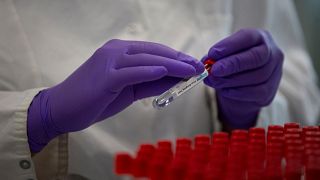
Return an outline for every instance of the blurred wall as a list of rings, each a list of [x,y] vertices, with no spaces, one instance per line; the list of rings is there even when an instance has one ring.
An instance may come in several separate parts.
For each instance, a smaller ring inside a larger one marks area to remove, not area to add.
[[[318,75],[318,86],[320,83],[320,33],[320,0],[294,0],[296,5],[296,7],[300,20],[304,34],[305,39],[307,48],[313,60],[314,65]]]

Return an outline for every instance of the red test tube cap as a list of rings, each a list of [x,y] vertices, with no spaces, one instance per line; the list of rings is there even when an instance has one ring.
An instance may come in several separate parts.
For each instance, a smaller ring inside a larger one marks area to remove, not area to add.
[[[220,139],[224,139],[228,140],[229,138],[229,134],[225,132],[215,132],[213,133],[212,134],[212,142],[213,144],[216,140]]]
[[[192,144],[192,140],[188,138],[177,138],[176,141],[176,146],[183,145],[187,146],[191,146]]]
[[[158,148],[167,148],[171,149],[172,148],[172,144],[170,140],[161,140],[157,142]]]
[[[255,128],[250,128],[249,131],[250,136],[252,134],[265,134],[265,129],[263,128],[257,127],[253,127]]]
[[[195,138],[195,144],[202,143],[210,144],[210,136],[205,134],[199,134],[201,135],[197,135]]]
[[[205,69],[210,73],[211,73],[211,69],[213,64],[215,64],[215,61],[213,59],[209,58],[207,59],[203,62],[205,66]]]
[[[292,122],[290,123],[286,123],[285,122],[284,127],[285,132],[287,129],[293,129],[300,128],[300,125],[297,123]]]
[[[284,127],[280,125],[272,125],[268,126],[268,132],[273,131],[283,131],[284,129]]]
[[[133,159],[128,153],[118,153],[117,155],[116,153],[115,162],[115,170],[116,174],[130,174],[131,172],[132,165]]]

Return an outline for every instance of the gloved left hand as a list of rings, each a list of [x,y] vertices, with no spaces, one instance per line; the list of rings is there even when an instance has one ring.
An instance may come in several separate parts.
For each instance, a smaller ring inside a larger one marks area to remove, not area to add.
[[[32,152],[38,152],[52,139],[61,134],[71,132],[82,130],[94,124],[112,116],[123,110],[137,100],[161,94],[169,88],[181,80],[201,73],[204,69],[202,63],[192,57],[163,45],[157,43],[138,41],[111,40],[100,48],[82,65],[64,81],[50,88],[44,90],[34,97],[28,111],[27,128],[29,145]]]
[[[245,29],[237,32],[214,45],[203,59],[211,58],[217,62],[212,66],[210,75],[204,80],[205,84],[216,89],[216,93],[218,106],[218,116],[224,125],[226,130],[231,130],[235,128],[246,129],[255,125],[261,107],[269,105],[272,101],[278,88],[282,73],[282,68],[284,56],[273,40],[270,34],[263,30],[249,29]]]

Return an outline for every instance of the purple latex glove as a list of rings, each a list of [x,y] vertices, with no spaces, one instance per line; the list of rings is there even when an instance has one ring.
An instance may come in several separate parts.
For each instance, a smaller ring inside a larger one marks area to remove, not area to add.
[[[84,129],[95,123],[105,119],[123,110],[136,100],[161,94],[182,79],[199,74],[204,70],[202,63],[191,57],[163,45],[149,42],[111,40],[100,48],[82,65],[63,82],[53,87],[41,91],[33,100],[29,108],[28,115],[27,125],[29,145],[32,152],[38,152],[52,139],[61,134]]]
[[[226,130],[231,130],[235,128],[246,129],[255,125],[261,107],[269,105],[272,101],[278,88],[282,73],[282,68],[284,56],[273,40],[270,34],[264,30],[248,29],[243,29],[222,40],[213,46],[209,51],[207,56],[202,59],[206,59],[209,57],[216,61],[211,70],[211,74],[204,80],[205,84],[216,89],[218,108],[218,115]]]

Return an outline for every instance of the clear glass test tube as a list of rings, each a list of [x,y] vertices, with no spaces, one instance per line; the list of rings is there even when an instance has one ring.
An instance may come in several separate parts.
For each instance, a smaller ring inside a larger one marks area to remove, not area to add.
[[[201,82],[208,76],[211,69],[211,67],[214,63],[214,60],[210,59],[208,59],[204,61],[205,68],[204,72],[199,75],[191,77],[192,78],[186,79],[185,79],[179,82],[174,86],[153,100],[153,107],[159,109],[163,108],[167,106],[177,98],[200,83]]]

